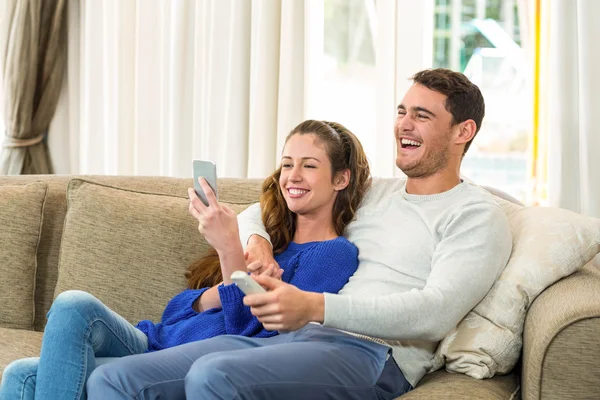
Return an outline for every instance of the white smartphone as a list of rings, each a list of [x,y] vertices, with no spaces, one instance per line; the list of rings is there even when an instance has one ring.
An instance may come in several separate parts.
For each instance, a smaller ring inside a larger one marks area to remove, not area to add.
[[[216,165],[211,161],[198,160],[194,160],[193,163],[194,188],[196,193],[203,203],[207,206],[209,206],[207,198],[203,190],[198,181],[198,177],[204,177],[213,191],[218,200],[217,184],[217,180]]]
[[[267,291],[255,281],[246,273],[242,271],[234,271],[231,276],[232,281],[238,286],[243,293],[247,295],[254,294],[264,293]]]

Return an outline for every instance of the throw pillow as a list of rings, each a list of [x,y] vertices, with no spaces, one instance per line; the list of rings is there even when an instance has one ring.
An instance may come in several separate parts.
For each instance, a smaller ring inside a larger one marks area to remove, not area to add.
[[[176,294],[185,288],[184,272],[189,264],[207,251],[209,246],[197,230],[197,222],[188,212],[188,198],[121,189],[74,178],[69,184],[67,191],[67,210],[60,253],[58,279],[55,295],[70,289],[84,290],[94,295],[109,307],[134,324],[143,319],[159,321],[167,302]],[[251,204],[227,204],[238,212]]]
[[[33,330],[35,280],[37,265],[37,250],[40,238],[47,187],[45,183],[36,182],[25,185],[12,185],[0,186],[0,302],[2,309],[0,313],[0,327]]]
[[[467,374],[477,379],[489,378],[496,374],[505,374],[512,370],[521,355],[523,325],[526,313],[533,301],[544,289],[582,267],[600,252],[600,219],[588,217],[564,209],[545,207],[523,207],[499,198],[495,198],[507,214],[511,225],[513,237],[513,250],[506,267],[483,300],[442,340],[436,352],[435,369],[445,366],[447,371]]]

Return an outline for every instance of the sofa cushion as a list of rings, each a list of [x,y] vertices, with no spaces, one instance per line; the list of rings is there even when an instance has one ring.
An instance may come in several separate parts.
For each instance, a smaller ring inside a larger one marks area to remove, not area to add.
[[[159,321],[167,302],[185,287],[184,272],[189,264],[207,251],[209,247],[198,231],[196,220],[188,214],[188,198],[123,189],[74,178],[69,184],[67,191],[67,210],[60,253],[58,279],[55,296],[68,289],[84,290],[94,295],[112,309],[134,324],[143,319]],[[238,213],[252,203],[237,204],[226,203]]]
[[[26,329],[32,329],[34,317],[34,303],[35,281],[37,262],[37,249],[39,244],[47,186],[43,183],[36,182],[26,185],[14,185],[0,186],[0,244],[0,303],[2,307],[0,314],[0,327]]]
[[[39,357],[43,334],[40,332],[8,328],[0,328],[0,377],[4,370],[9,363],[18,359],[32,357]]]
[[[433,399],[438,400],[469,400],[474,399],[497,400],[514,400],[520,398],[520,388],[518,374],[512,373],[505,376],[497,376],[490,379],[480,380],[461,374],[455,374],[442,371],[438,371],[433,373],[425,375],[419,382],[415,389],[397,398],[397,400]]]
[[[520,356],[524,318],[531,303],[544,289],[582,267],[600,252],[600,219],[588,217],[564,209],[544,207],[523,207],[498,198],[498,202],[508,215],[513,235],[513,250],[506,267],[485,297],[438,346],[435,363],[437,369],[445,364],[447,371],[464,373],[479,379],[488,378],[496,374],[505,374],[512,370]]]

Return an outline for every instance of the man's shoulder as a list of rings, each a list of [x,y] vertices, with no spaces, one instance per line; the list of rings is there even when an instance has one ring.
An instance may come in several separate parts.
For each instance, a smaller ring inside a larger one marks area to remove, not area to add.
[[[456,219],[479,219],[490,222],[501,220],[507,221],[506,214],[496,199],[496,197],[484,188],[472,183],[464,182],[465,186],[458,197],[447,209],[447,214],[451,220]]]
[[[500,207],[493,194],[492,194],[484,188],[473,183],[465,182],[461,183],[465,186],[462,195],[459,201],[465,205],[470,204],[486,204],[493,208],[500,208]]]
[[[377,202],[382,199],[392,194],[401,190],[405,186],[406,182],[406,178],[373,178],[371,186],[365,195],[363,200],[362,205],[365,205]]]

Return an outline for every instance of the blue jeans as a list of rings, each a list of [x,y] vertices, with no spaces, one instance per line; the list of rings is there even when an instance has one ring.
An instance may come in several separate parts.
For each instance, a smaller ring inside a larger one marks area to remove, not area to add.
[[[240,336],[226,335],[150,353],[121,358],[94,370],[87,384],[88,400],[105,399],[189,399],[327,399],[392,399],[412,389],[391,356],[389,347],[353,337],[333,329],[310,324],[297,331],[268,338],[249,338]]]
[[[86,399],[85,384],[93,369],[100,363],[107,361],[109,357],[118,357],[142,353],[147,350],[147,337],[123,318],[111,310],[92,295],[81,291],[66,291],[57,296],[48,314],[48,320],[44,333],[40,357],[18,360],[10,364],[4,371],[0,388],[0,400],[50,399],[54,400],[69,399]]]

